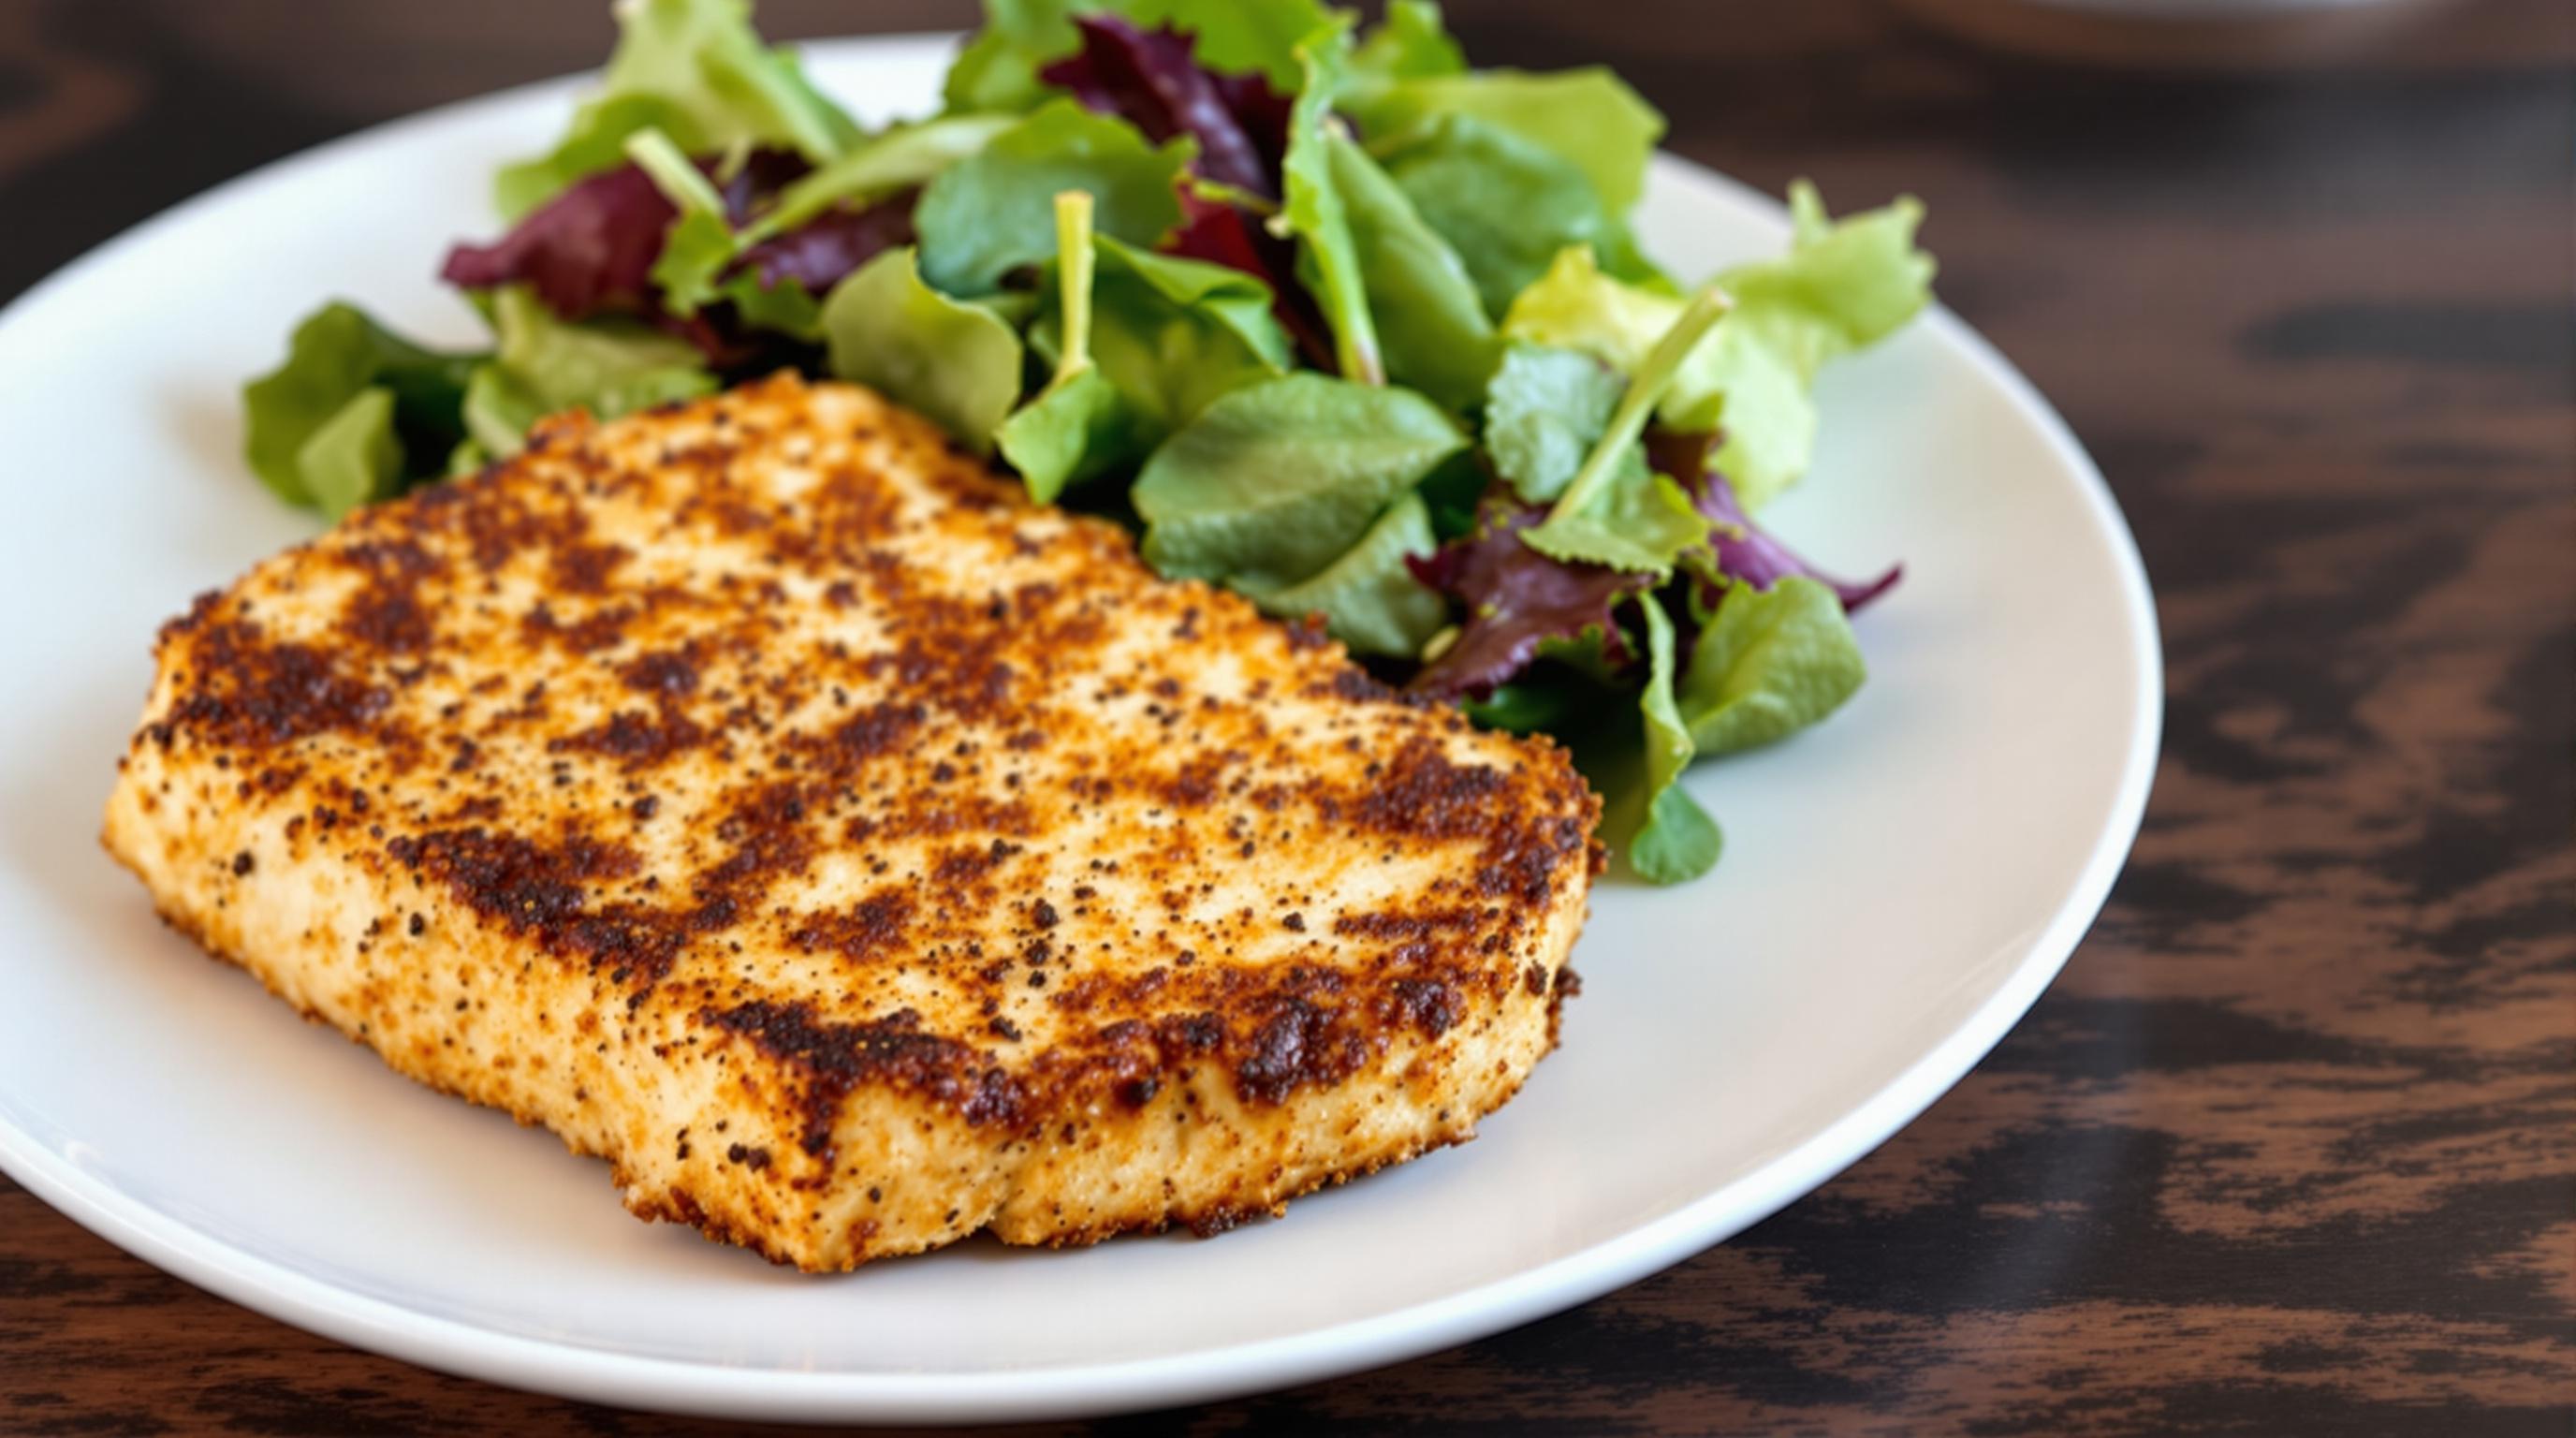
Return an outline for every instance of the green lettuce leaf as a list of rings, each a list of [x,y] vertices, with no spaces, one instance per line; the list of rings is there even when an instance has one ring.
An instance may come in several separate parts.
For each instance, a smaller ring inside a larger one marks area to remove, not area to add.
[[[1840,601],[1829,587],[1805,577],[1787,577],[1765,591],[1738,584],[1727,589],[1695,644],[1678,692],[1678,712],[1698,753],[1717,756],[1770,743],[1826,718],[1852,696],[1866,679],[1866,664]]]
[[[723,198],[711,182],[669,136],[657,128],[647,128],[627,137],[624,148],[629,159],[637,165],[676,211],[649,277],[663,291],[666,310],[675,316],[688,317],[718,296],[718,277],[740,253]]]
[[[1055,206],[1059,239],[1053,286],[1059,298],[1060,352],[1052,379],[1040,393],[1001,424],[995,437],[999,450],[1020,473],[1029,495],[1040,503],[1052,502],[1068,484],[1090,477],[1128,457],[1135,448],[1135,424],[1116,386],[1093,365],[1091,342],[1095,267],[1092,195],[1076,189],[1056,196]]]
[[[490,293],[490,312],[499,341],[494,361],[546,414],[581,407],[600,419],[616,418],[651,405],[713,393],[720,385],[703,366],[698,351],[685,341],[637,323],[604,318],[577,323],[562,322],[528,288],[513,285]]]
[[[1479,401],[1499,356],[1493,328],[1466,268],[1444,239],[1416,214],[1407,196],[1354,140],[1339,134],[1326,134],[1323,143],[1330,183],[1339,200],[1388,379],[1420,390],[1453,411],[1466,411]]]
[[[1132,499],[1147,528],[1142,552],[1167,576],[1228,581],[1262,589],[1283,589],[1316,575],[1362,538],[1386,507],[1468,442],[1436,404],[1408,391],[1299,372],[1224,395],[1153,453],[1133,488]]]
[[[1717,278],[1738,304],[1686,360],[1661,405],[1665,424],[1684,431],[1722,428],[1726,437],[1713,465],[1729,476],[1747,509],[1757,508],[1799,478],[1812,462],[1817,417],[1810,392],[1816,374],[1825,362],[1883,338],[1916,314],[1928,300],[1934,263],[1912,244],[1922,207],[1911,199],[1830,224],[1813,187],[1800,181],[1790,192],[1796,238],[1787,257],[1733,268]],[[1574,249],[1561,255],[1545,276],[1514,300],[1502,330],[1508,336],[1587,351],[1626,371],[1633,371],[1683,303],[1602,274],[1588,254]]]
[[[1672,624],[1661,605],[1650,596],[1641,603],[1647,636],[1648,676],[1639,699],[1643,738],[1643,775],[1621,803],[1620,826],[1630,867],[1641,877],[1655,884],[1673,884],[1699,877],[1715,866],[1723,847],[1722,830],[1677,781],[1695,755],[1694,742],[1681,717],[1674,692],[1675,640]]]
[[[1072,16],[1098,11],[1112,12],[1148,28],[1165,25],[1195,37],[1194,55],[1202,65],[1223,72],[1258,71],[1284,94],[1299,82],[1295,45],[1330,21],[1332,13],[1318,0],[986,0],[986,24],[970,38],[949,71],[942,94],[950,111],[1026,111],[1056,92],[1039,75],[1047,65],[1074,53],[1080,47]]]
[[[1349,42],[1347,21],[1312,35],[1298,47],[1305,77],[1292,107],[1288,145],[1283,163],[1284,203],[1270,228],[1298,240],[1301,277],[1315,296],[1334,338],[1336,367],[1342,376],[1364,385],[1384,384],[1387,375],[1348,211],[1333,176],[1332,143],[1338,123],[1331,110],[1347,79]]]
[[[1396,500],[1349,549],[1319,572],[1293,585],[1273,587],[1254,581],[1238,581],[1237,586],[1266,611],[1287,618],[1322,615],[1329,632],[1354,652],[1399,658],[1414,658],[1448,619],[1448,601],[1415,578],[1405,560],[1409,555],[1427,555],[1438,546],[1421,496],[1408,492]]]
[[[774,332],[809,342],[821,340],[821,302],[794,276],[785,277],[775,284],[764,284],[759,276],[746,268],[721,282],[716,289],[716,300],[733,304],[742,326],[749,330]]]
[[[741,325],[811,341],[820,339],[820,304],[802,282],[791,276],[771,285],[749,267],[727,274],[755,236],[734,231],[723,199],[705,175],[661,131],[648,129],[628,138],[627,153],[677,210],[650,275],[671,315],[686,318],[713,304],[730,303]]]
[[[448,454],[466,434],[461,412],[467,381],[483,355],[438,353],[393,334],[351,305],[335,302],[306,317],[293,333],[287,358],[277,369],[248,383],[244,390],[246,460],[263,483],[281,498],[297,506],[322,503],[302,468],[306,443],[366,391],[380,389],[391,395],[388,422],[402,452],[402,476],[415,479],[437,476]]]
[[[666,312],[684,318],[725,296],[725,286],[718,278],[739,256],[736,236],[720,211],[713,213],[684,208],[665,232],[663,248],[650,271],[651,281],[661,289]]]
[[[1619,374],[1587,354],[1526,343],[1509,345],[1486,391],[1482,442],[1495,472],[1527,503],[1542,504],[1554,500],[1575,477],[1589,451],[1606,431],[1626,386]]]
[[[306,438],[298,453],[297,469],[304,486],[326,518],[336,521],[360,506],[395,496],[402,486],[405,455],[394,428],[395,394],[384,386],[370,386],[360,391]]]
[[[1672,284],[1639,250],[1624,220],[1605,205],[1584,171],[1554,151],[1500,126],[1471,115],[1447,113],[1374,150],[1422,219],[1449,241],[1468,270],[1489,313],[1500,318],[1516,296],[1540,278],[1561,251],[1574,246],[1590,247],[1610,275],[1655,290],[1669,290]]]
[[[930,181],[960,161],[980,153],[991,141],[1019,122],[1010,115],[975,114],[951,116],[889,128],[786,186],[773,206],[744,229],[741,243],[747,246],[797,228],[840,205],[861,205]]]
[[[1289,341],[1273,316],[1271,291],[1259,279],[1229,267],[1153,253],[1102,237],[1095,242],[1097,267],[1092,288],[1090,350],[1096,369],[1114,385],[1136,425],[1136,439],[1145,450],[1193,420],[1220,395],[1284,374],[1294,361]],[[1041,312],[1030,332],[1032,344],[1043,354],[1063,354],[1063,320],[1059,303]]]
[[[1665,127],[1663,116],[1606,68],[1590,67],[1544,74],[1505,70],[1386,79],[1363,75],[1341,99],[1342,106],[1374,143],[1392,144],[1445,115],[1470,116],[1509,131],[1556,154],[1582,172],[1609,213],[1623,216],[1642,194],[1648,160]]]
[[[631,93],[598,95],[577,109],[570,131],[547,154],[503,166],[494,177],[494,205],[505,220],[515,222],[582,178],[624,164],[626,137],[646,129],[696,136],[695,122],[680,104],[655,94]]]
[[[1297,47],[1314,33],[1334,22],[1334,12],[1318,0],[1135,0],[1121,7],[1141,27],[1167,26],[1194,37],[1193,55],[1203,67],[1222,73],[1258,72],[1277,90],[1285,94],[1302,79]]]
[[[1457,701],[1461,709],[1478,725],[1514,733],[1553,732],[1568,724],[1600,698],[1594,687],[1579,676],[1561,673],[1534,674],[1496,687],[1484,700],[1465,695]]]
[[[1354,74],[1376,82],[1464,74],[1468,67],[1461,47],[1445,30],[1440,7],[1428,0],[1394,0],[1386,9],[1385,19],[1361,42],[1352,59]]]
[[[1523,544],[1563,562],[1593,564],[1665,578],[1685,551],[1704,541],[1707,527],[1677,483],[1651,471],[1633,440],[1619,450],[1603,481],[1574,506],[1560,503],[1547,520],[1521,533]]]
[[[720,386],[692,345],[633,321],[603,317],[578,323],[562,321],[527,287],[511,285],[479,298],[499,340],[495,355],[472,371],[462,397],[461,420],[474,452],[450,458],[450,468],[504,458],[518,451],[530,426],[548,415],[579,409],[606,421],[655,405],[713,394]]]
[[[898,402],[922,411],[976,453],[989,453],[995,431],[1017,402],[1022,388],[1023,345],[1010,323],[987,307],[951,298],[922,281],[915,250],[910,247],[883,252],[833,289],[823,305],[822,322],[833,374],[872,386]]]
[[[1669,329],[1686,302],[1683,298],[1624,283],[1603,272],[1590,248],[1572,247],[1557,253],[1542,276],[1517,294],[1508,307],[1501,331],[1508,338],[1587,352],[1623,373],[1633,373],[1657,340]],[[1699,377],[1704,357],[1694,354],[1675,388],[1688,392]]]
[[[1134,419],[1114,385],[1097,369],[1087,366],[1070,373],[1059,373],[1046,389],[999,425],[994,444],[1020,475],[1031,498],[1042,503],[1053,502],[1066,488],[1110,469],[1137,453]]]
[[[925,189],[915,217],[923,278],[952,295],[975,295],[997,289],[1005,273],[1040,262],[1055,253],[1053,198],[1060,191],[1079,188],[1096,196],[1098,231],[1149,249],[1179,222],[1181,212],[1175,186],[1196,150],[1195,141],[1183,136],[1154,148],[1124,120],[1092,113],[1068,98],[1048,103],[938,175]]]
[[[1565,562],[1586,562],[1664,577],[1685,550],[1704,543],[1707,525],[1677,483],[1650,470],[1640,442],[1645,424],[1692,350],[1728,310],[1727,296],[1711,287],[1690,300],[1636,368],[1619,403],[1586,458],[1540,524],[1521,532],[1523,542],[1542,553]]]
[[[476,367],[466,387],[461,414],[474,452],[470,458],[479,465],[515,453],[532,427],[548,413],[547,407],[496,362]]]
[[[948,71],[943,86],[943,102],[951,112],[1019,112],[1036,106],[1050,92],[1037,73],[1047,63],[1075,52],[1080,42],[1069,16],[1091,6],[1072,0],[985,0],[985,24],[971,35]]]
[[[568,134],[548,154],[505,167],[496,180],[496,200],[504,216],[515,219],[583,176],[623,163],[626,137],[647,127],[661,130],[685,151],[700,154],[749,143],[793,148],[820,165],[857,140],[859,129],[841,109],[812,86],[789,51],[765,47],[752,27],[748,0],[618,0],[620,39],[604,71],[601,90],[578,108]]]

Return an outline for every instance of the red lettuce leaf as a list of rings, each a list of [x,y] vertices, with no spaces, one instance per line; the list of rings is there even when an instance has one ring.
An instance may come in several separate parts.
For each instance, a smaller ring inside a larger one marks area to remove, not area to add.
[[[1218,74],[1196,62],[1191,38],[1167,25],[1150,32],[1117,15],[1098,13],[1074,17],[1082,48],[1043,69],[1040,77],[1069,91],[1087,109],[1124,118],[1156,145],[1186,133],[1199,143],[1193,170],[1203,178],[1273,201],[1282,194],[1281,167],[1287,145],[1292,98],[1278,93],[1260,73]],[[1335,373],[1330,332],[1311,298],[1295,280],[1295,247],[1236,206],[1183,189],[1183,222],[1162,242],[1162,252],[1222,265],[1260,278],[1274,293],[1274,313],[1309,365]]]
[[[1183,133],[1195,137],[1200,147],[1193,169],[1207,179],[1274,200],[1280,195],[1279,167],[1285,151],[1290,103],[1257,74],[1219,75],[1196,63],[1190,37],[1166,26],[1148,32],[1116,14],[1091,14],[1074,17],[1081,40],[1080,51],[1041,70],[1041,79],[1069,90],[1086,109],[1124,118],[1158,146]]]
[[[1407,559],[1420,582],[1460,600],[1469,614],[1454,642],[1411,680],[1412,690],[1437,697],[1486,696],[1534,663],[1547,640],[1577,640],[1590,631],[1600,633],[1604,659],[1614,665],[1627,663],[1630,649],[1612,611],[1647,589],[1651,577],[1595,565],[1562,563],[1521,542],[1520,531],[1544,519],[1545,507],[1526,506],[1499,489],[1487,495],[1476,532],[1443,546],[1431,556]]]
[[[574,321],[605,312],[642,312],[654,308],[650,275],[676,211],[641,168],[629,165],[587,176],[523,218],[507,235],[490,245],[457,244],[446,257],[441,277],[462,289],[484,289],[524,283],[559,317]]]
[[[735,268],[755,274],[763,286],[774,286],[792,278],[818,297],[880,253],[916,241],[912,214],[920,193],[916,187],[858,209],[838,208],[745,250]]]
[[[1874,579],[1860,583],[1829,576],[1757,527],[1740,503],[1729,480],[1711,463],[1721,437],[1713,431],[1696,433],[1659,432],[1649,437],[1649,452],[1656,470],[1680,480],[1698,512],[1710,522],[1709,538],[1717,574],[1765,591],[1785,577],[1798,576],[1812,579],[1835,591],[1847,613],[1856,613],[1894,586],[1902,576],[1902,565],[1893,566]]]
[[[1272,290],[1274,315],[1294,343],[1307,366],[1327,374],[1339,374],[1330,330],[1311,295],[1295,279],[1295,242],[1272,234],[1256,219],[1234,205],[1185,192],[1180,197],[1184,219],[1160,244],[1160,252],[1236,269],[1263,281]]]
[[[677,211],[641,169],[629,164],[586,177],[531,213],[493,245],[456,245],[442,267],[445,281],[470,290],[525,283],[555,315],[571,323],[607,314],[635,316],[693,343],[719,368],[777,361],[775,338],[750,331],[725,304],[684,317],[669,315],[651,275]],[[748,249],[727,273],[753,273],[765,287],[793,280],[818,297],[880,252],[913,241],[912,214],[919,191],[910,189],[862,209],[836,209]],[[773,205],[784,188],[809,170],[808,161],[790,150],[757,149],[717,183],[731,223],[739,228]],[[699,167],[717,180],[717,163],[701,158]]]

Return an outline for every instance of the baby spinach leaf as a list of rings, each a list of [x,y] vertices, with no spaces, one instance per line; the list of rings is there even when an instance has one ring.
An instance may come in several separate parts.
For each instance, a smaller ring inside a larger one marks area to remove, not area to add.
[[[1391,502],[1467,441],[1436,405],[1409,391],[1299,372],[1223,395],[1153,453],[1131,491],[1136,509],[1147,525],[1143,554],[1164,575],[1240,582],[1253,587],[1283,588],[1315,575],[1358,541]]]
[[[1678,711],[1699,754],[1725,754],[1773,742],[1825,718],[1852,696],[1866,679],[1866,666],[1840,600],[1830,588],[1812,579],[1791,576],[1762,591],[1740,583],[1727,588],[1695,644],[1678,695]]]
[[[1039,262],[1054,254],[1053,196],[1067,189],[1083,189],[1096,196],[1100,232],[1150,248],[1182,218],[1175,187],[1196,146],[1184,136],[1156,149],[1125,121],[1092,113],[1068,98],[1048,103],[930,181],[915,213],[922,276],[934,286],[956,296],[994,291],[1010,270]]]
[[[1590,67],[1551,73],[1493,70],[1386,80],[1363,75],[1340,102],[1373,143],[1391,143],[1443,115],[1468,115],[1512,132],[1560,156],[1583,173],[1608,213],[1624,214],[1642,195],[1647,162],[1666,125],[1661,115],[1606,68]]]
[[[1023,345],[1010,323],[984,306],[951,298],[922,281],[915,250],[908,247],[884,252],[834,289],[823,304],[822,321],[832,373],[876,388],[894,400],[922,411],[976,453],[990,452],[994,432],[1016,403],[1022,387]]]
[[[820,164],[856,141],[860,132],[846,114],[811,85],[789,51],[765,47],[752,27],[748,0],[626,0],[617,6],[621,36],[603,74],[602,89],[577,110],[570,131],[549,154],[505,167],[496,179],[496,200],[504,216],[514,219],[582,177],[621,163],[625,138],[647,127],[662,130],[688,153],[706,153],[748,143],[789,147]]]
[[[1354,140],[1339,134],[1327,134],[1323,142],[1330,185],[1340,198],[1364,293],[1389,380],[1416,388],[1456,412],[1477,404],[1498,357],[1493,328],[1464,266],[1445,240],[1416,214],[1404,193]]]
[[[1507,347],[1485,393],[1483,447],[1494,470],[1523,500],[1539,505],[1555,499],[1575,476],[1590,449],[1606,431],[1626,386],[1618,373],[1587,354],[1520,342]]]
[[[1333,105],[1346,79],[1349,43],[1347,22],[1313,34],[1299,48],[1305,79],[1292,108],[1288,146],[1283,164],[1284,206],[1271,223],[1272,232],[1298,240],[1301,272],[1322,308],[1333,337],[1335,364],[1342,376],[1367,386],[1385,383],[1386,370],[1348,210],[1332,172]]]
[[[1696,753],[1692,736],[1682,720],[1674,693],[1675,639],[1672,623],[1659,603],[1650,595],[1640,602],[1647,639],[1648,674],[1639,698],[1643,742],[1641,772],[1613,802],[1605,820],[1605,831],[1624,840],[1627,859],[1639,876],[1657,885],[1683,882],[1706,873],[1716,864],[1723,846],[1722,831],[1677,781]]]
[[[1045,390],[1000,424],[994,443],[1021,476],[1030,498],[1042,503],[1053,502],[1066,488],[1110,469],[1135,452],[1134,421],[1116,388],[1099,369],[1087,366],[1069,374],[1060,373]]]
[[[1421,496],[1409,492],[1396,500],[1348,550],[1314,575],[1292,585],[1275,587],[1248,580],[1236,585],[1266,611],[1289,619],[1321,614],[1329,632],[1355,653],[1412,659],[1447,620],[1447,605],[1441,596],[1421,583],[1408,568],[1408,557],[1428,554],[1437,546]]]
[[[415,479],[437,474],[443,457],[465,434],[460,412],[468,377],[484,356],[441,354],[413,343],[387,330],[351,305],[334,301],[308,317],[294,330],[287,358],[275,370],[248,383],[243,391],[246,459],[256,475],[279,497],[298,506],[319,503],[303,476],[301,456],[308,440],[366,389],[380,388],[392,394],[391,424],[405,455],[404,474]]]
[[[1097,243],[1098,268],[1093,287],[1091,353],[1098,370],[1116,387],[1137,424],[1140,443],[1148,447],[1192,421],[1219,396],[1286,372],[1293,358],[1288,341],[1272,314],[1272,292],[1259,279],[1223,266],[1146,252],[1103,237]],[[1031,334],[1041,351],[1062,351],[1061,316],[1042,312]]]
[[[1489,313],[1500,318],[1518,294],[1541,277],[1558,254],[1569,246],[1589,246],[1611,276],[1653,288],[1669,288],[1670,281],[1640,252],[1624,220],[1606,206],[1583,170],[1552,150],[1503,127],[1471,115],[1445,113],[1374,151],[1424,221],[1448,240],[1468,270]]]

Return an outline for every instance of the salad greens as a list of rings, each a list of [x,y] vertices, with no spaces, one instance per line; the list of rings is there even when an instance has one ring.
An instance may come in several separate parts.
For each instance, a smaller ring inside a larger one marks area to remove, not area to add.
[[[1070,190],[1087,191],[1098,201],[1097,229],[1122,240],[1149,246],[1180,221],[1178,183],[1197,148],[1187,137],[1156,147],[1122,119],[1095,114],[1067,98],[1043,106],[940,174],[925,187],[914,221],[922,242],[925,277],[946,292],[970,296],[998,289],[1005,275],[1058,253],[1052,210],[1055,195]]]
[[[246,457],[255,474],[282,500],[317,507],[333,519],[370,500],[391,497],[401,480],[433,478],[444,471],[449,453],[467,437],[461,411],[470,377],[481,358],[438,354],[392,334],[351,305],[333,301],[303,321],[293,334],[286,363],[245,388]],[[368,456],[366,485],[353,485],[343,455],[351,450]],[[308,446],[327,429],[334,435],[306,461]]]
[[[880,255],[833,290],[822,314],[832,372],[901,397],[980,453],[990,451],[995,432],[1016,404],[1022,387],[1023,342],[1008,320],[987,306],[947,295],[923,280],[915,247],[909,246]]]
[[[1630,227],[1663,118],[1609,71],[1475,70],[1426,0],[1394,0],[1373,29],[1323,0],[995,0],[948,75],[940,114],[868,131],[753,30],[748,0],[615,0],[621,39],[558,143],[498,175],[499,238],[455,246],[443,268],[491,333],[483,347],[449,354],[413,343],[339,302],[300,324],[282,366],[245,388],[249,465],[280,498],[335,516],[510,456],[544,416],[577,407],[610,418],[786,366],[871,384],[1017,472],[1031,495],[1129,521],[1158,572],[1230,586],[1273,615],[1317,620],[1382,677],[1494,727],[1559,736],[1605,796],[1605,835],[1638,876],[1668,884],[1708,871],[1724,838],[1679,778],[1694,760],[1776,742],[1832,715],[1866,676],[1851,617],[1897,579],[1840,580],[1816,570],[1754,520],[1814,459],[1820,368],[1897,330],[1927,303],[1932,273],[1913,200],[1834,221],[1811,185],[1792,186],[1789,246],[1686,288],[1642,254]]]
[[[550,153],[504,167],[496,180],[495,199],[504,217],[517,218],[579,178],[619,165],[627,137],[644,129],[659,129],[690,152],[721,152],[738,145],[767,144],[789,148],[818,164],[831,159],[860,139],[859,129],[839,107],[812,87],[790,53],[764,47],[752,27],[750,0],[616,0],[621,37],[604,70],[601,91],[580,107],[567,134]]]

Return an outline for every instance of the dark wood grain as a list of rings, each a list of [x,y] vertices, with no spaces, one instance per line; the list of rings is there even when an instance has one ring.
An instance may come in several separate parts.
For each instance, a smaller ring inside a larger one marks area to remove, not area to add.
[[[2136,529],[2158,591],[2171,672],[2166,750],[2144,836],[2099,926],[2028,1021],[1931,1113],[1835,1182],[1733,1242],[1582,1310],[1412,1364],[1264,1398],[1099,1425],[1098,1432],[1201,1435],[1381,1428],[1457,1433],[2566,1434],[2576,1413],[2576,333],[2574,14],[2554,0],[2464,5],[2328,68],[2201,75],[2060,69],[1968,49],[1897,10],[1857,0],[1783,6],[1458,0],[1452,20],[1487,62],[1610,61],[1673,114],[1675,148],[1768,188],[1809,173],[1844,204],[1910,189],[1928,199],[1946,298],[2022,364],[2100,457]],[[598,6],[505,0],[323,5],[306,0],[0,0],[0,297],[160,207],[266,159],[396,112],[592,62],[606,41]],[[254,1317],[129,1258],[0,1181],[0,1433],[717,1432],[430,1375]],[[958,3],[770,0],[769,28],[790,35],[958,24]]]

